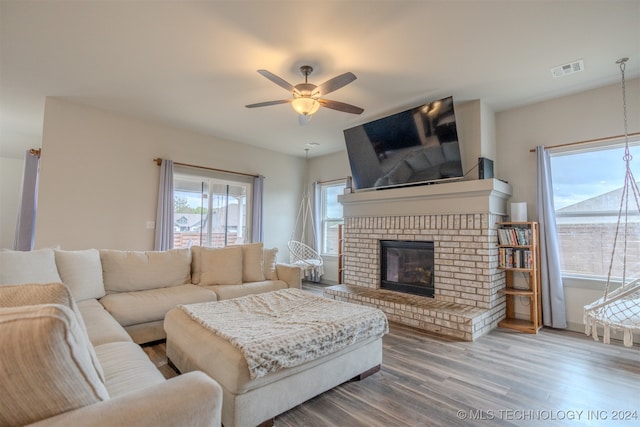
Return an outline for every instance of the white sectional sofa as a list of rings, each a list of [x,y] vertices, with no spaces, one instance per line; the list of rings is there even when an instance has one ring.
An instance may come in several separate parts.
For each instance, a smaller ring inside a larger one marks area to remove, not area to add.
[[[300,270],[296,267],[276,263],[275,249],[263,249],[262,244],[248,244],[218,249],[198,247],[158,252],[103,250],[92,249],[76,251],[44,249],[28,252],[0,251],[0,377],[0,426],[29,424],[46,425],[162,426],[166,425],[205,426],[220,425],[221,390],[217,383],[201,372],[189,373],[166,381],[138,344],[164,339],[163,319],[166,313],[179,304],[212,301],[291,287],[301,287]],[[68,384],[70,389],[61,393],[59,384]]]
[[[103,307],[114,320],[127,331],[135,343],[141,344],[164,339],[163,319],[166,313],[176,305],[219,300],[292,287],[301,288],[301,273],[298,267],[276,262],[277,249],[264,249],[261,242],[220,248],[196,247],[163,251],[127,251],[103,249],[92,249],[71,251],[56,249],[41,249],[29,252],[0,251],[0,284],[39,283],[62,282],[68,286],[81,311],[96,314]]]
[[[262,243],[253,243],[214,249],[196,246],[189,249],[178,249],[160,252],[122,251],[101,249],[99,253],[103,282],[103,287],[98,283],[90,297],[97,299],[106,309],[127,331],[136,343],[152,342],[166,337],[163,327],[164,316],[172,308],[180,304],[212,301],[293,287],[301,288],[301,276],[299,268],[276,262],[276,249],[264,249]],[[64,251],[55,251],[57,264]]]

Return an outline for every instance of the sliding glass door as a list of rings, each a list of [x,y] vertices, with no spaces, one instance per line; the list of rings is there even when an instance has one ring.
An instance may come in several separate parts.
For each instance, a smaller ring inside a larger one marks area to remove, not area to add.
[[[210,174],[204,175],[180,169],[174,172],[174,248],[181,248],[193,246],[222,247],[233,244],[248,243],[250,239],[251,209],[250,205],[252,186],[251,180],[228,179],[230,177],[210,176],[219,174]]]

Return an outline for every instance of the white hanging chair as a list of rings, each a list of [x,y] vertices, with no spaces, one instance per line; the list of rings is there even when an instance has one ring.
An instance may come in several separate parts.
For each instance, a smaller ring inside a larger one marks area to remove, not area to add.
[[[623,158],[626,165],[626,171],[617,223],[607,281],[603,297],[596,301],[584,307],[585,334],[593,336],[594,340],[598,340],[598,326],[604,327],[603,342],[609,344],[611,331],[623,331],[623,339],[624,345],[629,347],[633,345],[633,332],[640,332],[640,278],[628,281],[626,277],[627,242],[630,232],[628,231],[629,203],[635,202],[636,213],[640,213],[640,192],[630,167],[631,155],[629,151],[628,141],[625,84],[624,75],[625,63],[628,58],[624,58],[616,62],[620,65],[622,76],[622,84],[624,115],[625,154]],[[622,283],[620,287],[610,292],[611,279],[619,235],[622,236],[623,243],[622,254]]]
[[[323,266],[323,260],[319,253],[309,245],[303,242],[306,235],[306,229],[307,221],[310,221],[314,244],[316,232],[308,192],[303,195],[297,218],[291,238],[288,244],[290,255],[290,263],[300,267],[302,271],[303,278],[310,281],[319,282],[324,273]],[[302,221],[301,238],[295,241],[294,237],[301,217]]]
[[[324,273],[323,260],[319,253],[311,246],[305,243],[307,222],[310,222],[312,235],[313,245],[316,245],[316,232],[310,198],[307,190],[305,190],[301,202],[296,221],[288,246],[290,257],[290,264],[298,266],[302,269],[303,279],[314,282],[319,282]],[[294,238],[301,219],[302,221],[302,227],[299,241]]]
[[[599,340],[597,329],[601,325],[604,329],[603,342],[609,345],[611,330],[616,331],[623,331],[623,341],[624,345],[629,347],[633,345],[633,332],[640,333],[640,279],[636,279],[628,284],[617,289],[591,304],[584,307],[585,313],[585,334],[592,335],[595,340]]]

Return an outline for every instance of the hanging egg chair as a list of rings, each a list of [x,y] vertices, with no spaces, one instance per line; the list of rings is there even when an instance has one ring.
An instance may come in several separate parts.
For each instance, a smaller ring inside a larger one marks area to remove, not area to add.
[[[290,264],[298,266],[302,269],[302,275],[304,280],[315,282],[319,282],[324,273],[323,260],[319,253],[312,247],[316,245],[316,232],[310,198],[307,185],[303,194],[296,221],[291,237],[288,243],[288,247],[290,255]],[[307,237],[307,224],[310,223],[312,239],[311,246],[304,241]],[[295,234],[301,220],[301,231],[299,239],[295,239]],[[309,149],[305,149],[307,164],[308,162],[308,153]]]
[[[627,261],[627,251],[631,230],[629,219],[631,215],[640,213],[640,192],[630,167],[631,155],[629,151],[624,72],[627,58],[623,58],[618,61],[622,75],[622,83],[625,147],[623,159],[626,166],[626,171],[620,204],[608,275],[603,297],[584,307],[584,313],[585,333],[598,340],[598,326],[603,328],[603,342],[609,344],[611,331],[622,331],[624,346],[633,346],[633,332],[640,333],[640,278],[628,280],[626,267]],[[618,243],[622,243],[622,279],[621,284],[618,288],[611,290],[611,277]],[[630,204],[635,207],[635,211],[630,211]]]

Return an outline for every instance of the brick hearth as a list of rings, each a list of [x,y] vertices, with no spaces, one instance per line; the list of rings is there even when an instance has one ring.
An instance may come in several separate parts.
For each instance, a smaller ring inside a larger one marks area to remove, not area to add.
[[[505,286],[504,273],[497,269],[498,261],[496,222],[504,219],[507,198],[510,194],[510,186],[494,179],[453,183],[352,194],[341,196],[345,214],[344,234],[344,259],[343,284],[326,288],[324,292],[327,297],[378,307],[386,313],[389,320],[466,340],[473,340],[496,327],[505,314],[504,297],[497,292]],[[380,289],[380,268],[379,250],[380,240],[434,241],[434,281],[436,289],[434,299]]]
[[[336,285],[325,289],[325,295],[337,300],[352,302],[379,308],[384,311],[389,320],[421,329],[469,341],[473,340],[484,333],[486,328],[491,329],[496,323],[495,319],[491,319],[491,315],[489,311],[471,306],[437,301],[433,299],[381,289],[369,289],[364,287],[351,285]]]

